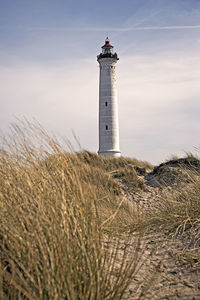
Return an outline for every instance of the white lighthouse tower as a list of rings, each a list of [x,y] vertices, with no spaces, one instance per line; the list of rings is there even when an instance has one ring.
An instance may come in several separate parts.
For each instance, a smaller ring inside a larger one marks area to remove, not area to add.
[[[117,93],[116,82],[115,65],[119,59],[117,53],[113,53],[113,47],[110,43],[108,37],[105,41],[105,43],[102,47],[102,52],[97,56],[97,60],[99,63],[100,71],[99,94],[99,147],[98,154],[106,156],[116,157],[120,157],[121,153],[119,147],[119,135],[118,108]]]

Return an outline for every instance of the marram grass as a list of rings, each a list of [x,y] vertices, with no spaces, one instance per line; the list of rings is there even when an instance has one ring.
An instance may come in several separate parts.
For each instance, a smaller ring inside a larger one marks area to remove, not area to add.
[[[55,139],[50,138],[40,127],[27,123],[13,126],[13,136],[8,141],[4,140],[0,155],[0,218],[1,222],[0,231],[0,299],[55,299],[64,299],[68,300],[77,299],[118,299],[122,298],[132,276],[137,269],[138,259],[138,248],[141,240],[138,238],[131,258],[127,259],[127,246],[125,241],[122,252],[120,262],[115,258],[119,255],[117,244],[109,243],[109,237],[104,233],[112,228],[125,226],[132,217],[131,212],[133,208],[120,197],[120,189],[117,183],[109,174],[104,172],[98,165],[92,166],[84,161],[80,155],[66,153]],[[122,212],[121,217],[117,217],[119,206]],[[118,272],[118,276],[114,276],[114,270]],[[121,218],[125,216],[126,223]],[[105,242],[110,247],[105,247]]]
[[[142,230],[154,229],[172,232],[175,237],[187,233],[193,239],[195,247],[199,244],[200,187],[198,169],[193,170],[190,161],[188,177],[192,171],[191,181],[186,188],[177,191],[163,190],[157,198],[157,210],[152,210],[145,216],[138,212],[131,202],[127,200],[122,190],[122,184],[133,192],[140,192],[144,197],[147,187],[138,174],[144,175],[154,167],[148,163],[122,157],[118,159],[101,157],[86,151],[78,153],[67,152],[55,137],[51,138],[40,126],[24,122],[12,127],[12,135],[7,139],[2,139],[2,145],[0,149],[0,299],[7,300],[55,300],[77,300],[127,299],[127,289],[130,283],[145,262],[142,236]],[[187,247],[177,258],[179,262],[199,265],[199,257]],[[145,288],[136,299],[145,299],[147,291],[151,287],[152,277],[144,274],[144,279],[142,284]],[[127,234],[136,230],[134,237]],[[133,289],[137,291],[137,283]]]

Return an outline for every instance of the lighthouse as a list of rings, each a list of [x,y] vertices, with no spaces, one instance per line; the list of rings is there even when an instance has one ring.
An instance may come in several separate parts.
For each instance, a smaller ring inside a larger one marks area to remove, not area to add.
[[[119,133],[118,110],[118,104],[116,82],[116,64],[119,59],[117,53],[113,53],[113,47],[110,43],[109,39],[106,37],[105,43],[102,47],[102,52],[97,56],[97,60],[99,64],[99,74],[100,72],[99,81],[99,147],[98,154],[105,156],[114,157],[120,157],[121,155],[119,144]]]

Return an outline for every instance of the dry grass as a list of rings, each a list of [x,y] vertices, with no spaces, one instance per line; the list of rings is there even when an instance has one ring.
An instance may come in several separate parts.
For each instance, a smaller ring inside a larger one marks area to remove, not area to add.
[[[141,242],[142,229],[147,230],[153,226],[160,230],[167,230],[174,235],[185,235],[191,239],[196,246],[199,242],[200,232],[199,227],[200,203],[199,199],[200,189],[198,170],[199,163],[192,156],[185,161],[181,160],[180,168],[189,169],[191,181],[185,190],[167,193],[160,199],[157,212],[149,213],[145,217],[138,212],[130,201],[126,199],[121,188],[121,184],[142,195],[146,194],[144,182],[139,178],[154,168],[150,163],[124,158],[114,159],[102,157],[86,151],[79,153],[67,153],[55,137],[51,139],[41,127],[26,122],[13,126],[11,137],[3,140],[0,154],[0,299],[29,299],[63,299],[67,300],[76,299],[86,300],[93,299],[127,299],[126,293],[129,283],[136,274],[146,258],[140,258],[143,254]],[[195,252],[185,248],[176,259],[180,262],[192,265],[199,265],[199,256]],[[142,286],[151,287],[151,277],[143,279]],[[138,234],[134,236],[134,243],[130,241],[129,232],[137,230]],[[138,298],[145,299],[146,288]],[[133,290],[137,292],[137,286],[132,286]],[[172,164],[176,163],[177,158],[173,159]],[[195,166],[195,170],[191,169],[191,164]],[[190,173],[194,171],[194,178]]]
[[[102,170],[104,174],[106,173],[110,175],[114,178],[118,179],[124,183],[129,185],[132,189],[132,190],[136,191],[144,188],[143,181],[137,176],[144,175],[148,172],[153,169],[153,165],[147,162],[139,161],[135,159],[122,157],[118,158],[108,158],[86,151],[77,154],[83,163],[84,162],[91,167],[94,167]]]
[[[194,267],[199,267],[200,261],[199,249],[200,243],[200,166],[200,159],[190,154],[184,158],[178,159],[176,158],[166,163],[167,167],[169,165],[178,168],[179,172],[187,175],[187,181],[186,183],[183,176],[182,182],[178,175],[177,180],[176,189],[164,190],[161,195],[158,205],[158,209],[156,213],[152,214],[147,221],[147,224],[155,226],[173,237],[177,238],[182,241],[183,247],[177,254],[176,258],[179,263],[188,265]],[[164,163],[162,167],[166,167]]]
[[[199,199],[200,193],[200,184],[199,179],[194,179],[190,184],[191,185],[187,185],[187,189],[179,191],[176,191],[176,193],[170,193],[166,194],[166,197],[161,199],[160,203],[160,207],[159,211],[156,216],[152,218],[153,222],[167,225],[168,230],[176,234],[180,234],[188,230],[194,230],[195,240],[198,241],[200,240],[200,197]]]
[[[124,168],[133,169],[134,167],[139,168],[149,169],[153,169],[153,165],[148,162],[142,161],[138,161],[137,159],[121,157],[119,158],[112,158],[101,156],[97,156],[99,155],[86,151],[80,153],[78,153],[78,156],[88,164],[91,166],[98,167],[104,170],[109,172],[119,170],[117,169]]]
[[[116,260],[119,243],[110,243],[111,247],[105,247],[105,230],[111,232],[124,229],[133,221],[134,211],[131,205],[121,198],[119,185],[107,171],[112,171],[117,160],[113,162],[110,160],[105,172],[98,159],[94,154],[93,163],[84,160],[89,154],[70,154],[65,153],[57,140],[49,137],[43,129],[26,122],[18,126],[13,126],[12,136],[8,141],[4,140],[0,155],[0,218],[1,222],[0,233],[0,299],[121,299],[133,275],[138,269],[140,238],[136,239],[135,247],[132,251],[132,255],[127,260],[128,246],[125,240],[120,250],[120,261]],[[117,279],[113,273],[114,269],[118,275]],[[104,165],[108,162],[102,159]]]

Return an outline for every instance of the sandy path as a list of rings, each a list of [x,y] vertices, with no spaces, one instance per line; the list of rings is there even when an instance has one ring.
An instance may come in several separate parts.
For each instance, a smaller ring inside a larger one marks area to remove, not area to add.
[[[191,244],[188,231],[184,235],[177,237],[173,237],[166,234],[164,228],[159,230],[155,228],[155,229],[143,235],[142,241],[144,252],[141,259],[141,265],[136,275],[134,275],[132,279],[126,295],[124,299],[169,299],[196,300],[200,300],[200,266],[194,261],[190,264],[186,263],[187,253],[187,247],[196,254],[200,252],[200,248],[192,249],[195,246]],[[161,189],[149,183],[149,180],[145,180],[145,178],[140,178],[145,182],[145,187],[144,191],[133,192],[131,187],[122,182],[120,184],[123,190],[123,194],[127,199],[133,203],[142,211],[147,213],[156,209],[157,208],[158,198],[165,194],[165,192],[170,190],[169,186]],[[130,238],[130,256],[135,252],[131,250],[131,244],[133,245],[135,241],[134,234]]]

